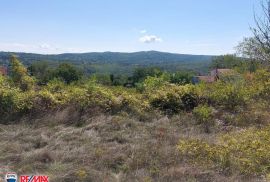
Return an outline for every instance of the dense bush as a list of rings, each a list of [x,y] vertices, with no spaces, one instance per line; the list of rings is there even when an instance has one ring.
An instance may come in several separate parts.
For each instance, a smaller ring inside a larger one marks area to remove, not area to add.
[[[214,83],[210,89],[212,90],[210,91],[208,96],[214,103],[227,109],[231,111],[234,111],[238,107],[245,106],[245,105],[250,98],[249,90],[248,89],[243,82],[228,83],[220,81],[219,81],[215,83]]]
[[[230,69],[237,68],[245,68],[246,65],[245,65],[247,61],[246,61],[242,58],[238,57],[234,55],[222,55],[224,56],[219,56],[215,57],[212,61],[211,68],[215,69],[216,68],[226,68]]]
[[[45,61],[38,61],[33,63],[27,68],[31,76],[33,76],[37,79],[37,83],[40,85],[43,85],[49,82],[52,78],[53,69],[50,66],[49,68],[49,63]]]
[[[20,88],[21,90],[25,91],[33,89],[34,85],[34,81],[35,82],[33,78],[29,76],[27,70],[22,64],[16,57],[17,56],[11,56],[10,62],[11,66],[11,76],[12,80],[16,86]]]
[[[168,78],[166,74],[163,74],[159,77],[153,77],[149,76],[145,78],[146,79],[142,82],[136,83],[136,89],[141,92],[144,92],[149,93],[159,89],[163,86],[168,84]]]
[[[134,83],[143,82],[145,78],[150,77],[148,76],[153,77],[158,77],[162,75],[163,73],[161,69],[156,67],[147,67],[143,68],[139,68],[135,69],[134,73],[133,74],[132,78],[134,82]]]
[[[191,84],[192,83],[192,79],[194,75],[192,73],[188,72],[178,72],[170,74],[170,78],[169,82],[175,84],[183,85],[187,84]]]
[[[71,64],[63,63],[59,65],[57,69],[55,69],[53,73],[53,77],[62,79],[65,83],[70,84],[71,82],[78,81],[82,76],[82,72],[72,65]]]
[[[34,95],[35,95],[34,92],[24,92],[17,88],[10,88],[8,89],[0,89],[0,114],[5,115],[11,115],[15,113],[19,113],[24,112],[32,108],[33,107]]]
[[[0,115],[11,115],[14,113],[19,112],[23,112],[32,108],[33,104],[34,96],[34,91],[32,90],[26,92],[22,90],[19,88],[12,86],[12,85],[11,81],[7,78],[2,76],[0,76]]]
[[[154,92],[153,91],[151,96],[150,94],[150,102],[152,106],[168,113],[176,113],[182,111],[189,111],[196,107],[199,99],[195,89],[195,86],[191,85],[180,86],[170,85],[166,85]]]
[[[259,99],[261,98],[269,100],[270,98],[270,72],[266,70],[258,70],[254,75],[253,79],[250,86],[252,87],[253,91],[253,97],[257,99]]]

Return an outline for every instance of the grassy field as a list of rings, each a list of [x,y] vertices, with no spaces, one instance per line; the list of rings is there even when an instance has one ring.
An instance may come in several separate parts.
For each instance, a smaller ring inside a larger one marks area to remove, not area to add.
[[[269,71],[260,68],[254,73],[235,73],[231,75],[225,75],[217,82],[210,84],[201,83],[196,85],[187,84],[183,85],[168,83],[164,77],[148,77],[136,88],[127,88],[120,86],[108,86],[102,85],[91,79],[68,84],[58,80],[52,80],[46,85],[40,86],[35,83],[35,79],[27,74],[26,70],[22,65],[15,61],[13,68],[14,74],[10,77],[0,77],[0,162],[3,167],[0,172],[14,171],[20,174],[43,174],[48,175],[51,181],[185,181],[265,181],[269,179],[270,170],[269,166],[270,158],[270,132],[269,127],[270,109],[269,105],[270,87],[270,78]]]

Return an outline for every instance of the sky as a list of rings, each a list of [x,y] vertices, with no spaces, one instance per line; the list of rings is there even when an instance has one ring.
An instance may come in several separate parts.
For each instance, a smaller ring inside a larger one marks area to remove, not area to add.
[[[0,0],[0,51],[27,52],[49,54],[55,54],[67,52],[102,52],[106,51],[119,52],[131,52],[152,50],[177,53],[190,54],[217,55],[231,53],[235,53],[235,46],[245,37],[251,36],[250,27],[254,25],[253,16],[255,11],[260,11],[259,6],[260,0]]]

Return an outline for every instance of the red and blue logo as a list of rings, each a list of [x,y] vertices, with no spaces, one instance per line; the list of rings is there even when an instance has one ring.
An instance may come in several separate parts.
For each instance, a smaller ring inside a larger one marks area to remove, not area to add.
[[[14,172],[8,172],[7,174],[6,172],[5,178],[5,182],[17,182],[17,174]]]
[[[49,182],[49,177],[47,176],[45,176],[39,175],[40,176],[36,175],[29,176],[27,175],[21,175],[20,178],[20,182]]]

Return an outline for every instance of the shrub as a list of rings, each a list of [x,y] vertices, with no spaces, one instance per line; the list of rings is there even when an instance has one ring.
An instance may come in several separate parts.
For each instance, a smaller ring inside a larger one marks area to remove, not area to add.
[[[9,88],[11,89],[6,89],[0,90],[0,113],[5,114],[9,114],[15,113],[24,112],[32,108],[33,107],[33,103],[34,97],[35,96],[34,92],[22,92],[20,89],[16,88]]]
[[[193,113],[198,120],[199,120],[199,124],[200,124],[204,125],[205,129],[205,132],[209,133],[210,126],[214,124],[213,117],[213,108],[209,107],[205,105],[200,106],[196,107],[193,111]]]
[[[225,108],[226,109],[233,111],[238,107],[245,106],[247,102],[250,98],[249,90],[248,89],[243,82],[230,83],[226,83],[221,81],[218,81],[210,87],[211,91],[209,93],[209,97],[214,103],[219,105]]]
[[[179,86],[171,85],[165,85],[165,86],[161,88],[155,92],[152,92],[150,96],[150,102],[152,106],[168,113],[177,113],[184,110],[185,111],[189,111],[193,109],[197,104],[199,99],[194,86],[192,85]]]
[[[189,162],[204,166],[209,167],[217,166],[223,170],[227,170],[230,166],[230,161],[228,157],[228,150],[222,146],[219,145],[209,144],[206,142],[196,139],[198,140],[193,139],[195,140],[180,140],[180,141],[177,147],[181,154],[189,160]]]
[[[175,73],[174,73],[170,75],[170,79],[169,81],[170,83],[182,85],[189,84],[192,82],[192,78],[194,75],[192,73],[188,72],[177,72]]]
[[[181,99],[179,96],[172,93],[166,93],[166,95],[164,95],[158,98],[156,98],[151,101],[151,105],[165,112],[170,113],[176,113],[182,110],[183,106],[183,102],[182,104]]]
[[[0,114],[5,115],[11,115],[15,113],[25,112],[33,107],[33,103],[35,98],[35,93],[33,90],[27,91],[23,91],[19,88],[15,87],[10,84],[10,80],[6,77],[4,77],[0,76]]]
[[[134,82],[135,83],[139,82],[143,82],[145,78],[149,77],[147,76],[154,77],[160,77],[163,73],[161,69],[160,68],[152,67],[147,67],[143,68],[139,68],[135,69],[133,74],[132,78]]]
[[[69,84],[75,81],[76,81],[80,80],[82,76],[82,72],[74,66],[70,64],[66,63],[61,63],[56,70],[54,70],[53,76],[54,78],[58,78],[62,79],[65,83]]]
[[[35,82],[35,80],[31,77],[28,75],[27,70],[19,60],[18,60],[15,55],[11,56],[11,61],[10,59],[11,65],[11,77],[16,86],[17,86],[24,91],[30,90],[33,89]]]
[[[256,99],[260,98],[269,100],[270,98],[270,72],[266,70],[259,70],[254,74],[254,78],[251,83],[251,87],[253,88],[254,98]]]
[[[187,93],[183,94],[183,96],[181,98],[182,104],[183,102],[184,110],[189,111],[190,111],[198,105],[198,98],[197,94],[193,93],[189,92],[191,93]]]
[[[243,174],[248,175],[266,175],[270,173],[269,162],[270,164],[270,126],[262,129],[251,129],[247,130],[237,133],[232,133],[224,135],[217,141],[217,144],[209,144],[201,140],[180,140],[178,145],[178,149],[182,155],[186,156],[190,162],[203,165],[210,167],[215,167],[219,168],[223,170],[236,170]]]
[[[139,93],[134,89],[128,89],[124,87],[113,87],[115,88],[111,88],[111,90],[114,94],[115,97],[114,102],[114,106],[113,104],[112,109],[114,112],[118,112],[122,110],[127,111],[130,113],[136,114],[136,115],[140,117],[140,116],[144,115],[145,112],[150,110],[150,107],[148,98],[144,97],[144,95],[140,93]]]
[[[155,90],[160,88],[168,83],[167,81],[168,81],[167,75],[164,74],[159,77],[155,77],[147,76],[143,82],[136,83],[136,87],[138,91],[143,92],[143,91],[146,92],[151,92]]]

